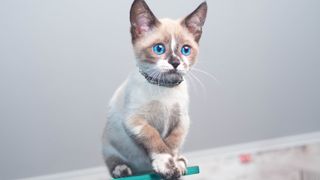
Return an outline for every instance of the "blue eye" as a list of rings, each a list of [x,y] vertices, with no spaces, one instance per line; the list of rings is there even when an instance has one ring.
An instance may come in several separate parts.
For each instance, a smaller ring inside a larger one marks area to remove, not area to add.
[[[181,49],[181,53],[185,56],[187,56],[191,54],[191,47],[188,45],[184,45]]]
[[[153,46],[153,51],[158,55],[164,54],[166,49],[165,50],[165,46],[163,44],[159,43]]]

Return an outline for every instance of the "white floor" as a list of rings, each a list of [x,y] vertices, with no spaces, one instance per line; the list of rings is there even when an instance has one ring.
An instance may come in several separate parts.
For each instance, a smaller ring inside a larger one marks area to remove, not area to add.
[[[186,154],[190,165],[200,165],[201,174],[190,176],[183,179],[187,180],[273,180],[320,180],[320,132],[316,132],[314,133],[305,134],[294,136],[274,139],[218,148],[189,153]],[[105,167],[96,167],[94,168],[75,171],[45,176],[24,179],[27,180],[105,180],[110,179]]]

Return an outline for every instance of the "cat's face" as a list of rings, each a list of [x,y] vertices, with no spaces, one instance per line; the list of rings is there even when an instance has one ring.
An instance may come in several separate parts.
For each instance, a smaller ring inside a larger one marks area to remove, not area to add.
[[[207,5],[204,1],[197,9],[185,18],[180,20],[162,19],[157,19],[146,4],[144,0],[135,0],[132,5],[130,15],[132,41],[137,61],[138,67],[141,73],[150,83],[168,87],[173,87],[179,84],[183,81],[183,77],[195,62],[199,49],[198,43],[200,39],[202,31],[202,27],[206,17]]]

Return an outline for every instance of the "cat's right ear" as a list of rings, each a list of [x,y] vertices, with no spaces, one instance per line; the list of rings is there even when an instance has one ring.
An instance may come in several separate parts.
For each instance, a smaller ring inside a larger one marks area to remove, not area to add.
[[[132,41],[133,41],[143,36],[143,35],[151,30],[159,24],[160,24],[159,20],[157,19],[148,6],[144,0],[134,0],[134,1],[131,7],[130,14],[131,29]]]

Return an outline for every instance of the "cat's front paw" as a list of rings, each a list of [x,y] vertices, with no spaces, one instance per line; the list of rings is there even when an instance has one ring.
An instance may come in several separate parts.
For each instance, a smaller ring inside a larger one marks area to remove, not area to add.
[[[152,165],[155,172],[165,179],[171,180],[172,179],[179,179],[181,176],[182,175],[179,169],[176,164],[175,160],[172,156],[172,155],[165,153],[161,153],[163,154],[153,154],[152,157]]]
[[[175,159],[176,164],[178,169],[179,169],[181,175],[182,175],[186,174],[187,168],[187,160],[184,156],[180,155],[178,156],[176,156]]]

